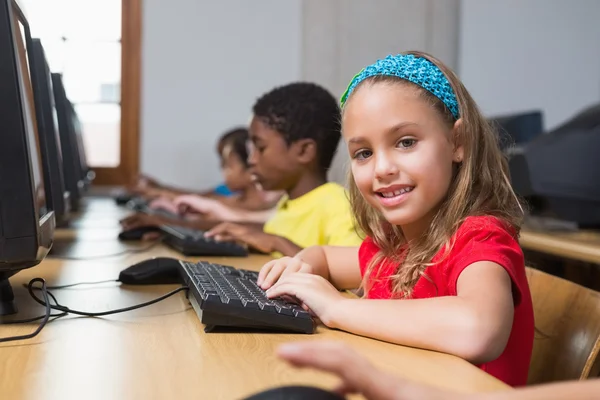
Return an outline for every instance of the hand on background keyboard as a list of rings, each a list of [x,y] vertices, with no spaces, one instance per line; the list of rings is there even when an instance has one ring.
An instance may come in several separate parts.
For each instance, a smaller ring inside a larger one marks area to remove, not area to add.
[[[160,197],[158,198],[153,200],[149,203],[148,207],[156,210],[161,209],[170,212],[174,214],[179,214],[179,210],[174,201],[168,198],[164,197]]]
[[[196,195],[182,195],[175,198],[173,202],[179,213],[183,214],[194,213],[202,214],[204,218],[212,220],[225,221],[236,220],[237,215],[231,208],[216,200]]]
[[[269,289],[272,286],[282,277],[295,272],[309,273],[310,274],[314,273],[312,266],[297,258],[291,257],[283,257],[277,260],[273,260],[265,264],[260,271],[257,282],[260,287],[265,290]]]
[[[274,246],[275,236],[263,232],[262,228],[256,226],[235,224],[235,223],[226,222],[218,225],[209,231],[205,233],[205,237],[212,237],[217,241],[231,241],[243,243],[263,253],[270,253],[275,251]]]
[[[135,213],[119,221],[121,225],[124,230],[128,230],[145,227],[158,226],[162,225],[164,222],[162,218],[158,216],[141,213]]]

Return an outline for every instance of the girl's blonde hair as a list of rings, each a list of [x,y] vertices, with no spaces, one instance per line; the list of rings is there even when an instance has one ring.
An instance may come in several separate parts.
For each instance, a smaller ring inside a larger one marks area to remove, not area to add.
[[[500,149],[495,129],[483,116],[472,98],[457,76],[439,60],[425,53],[415,51],[404,53],[427,59],[441,70],[448,80],[456,96],[462,121],[453,140],[464,147],[464,160],[455,166],[455,171],[448,193],[442,202],[427,231],[418,239],[411,241],[410,248],[400,251],[406,242],[400,227],[391,225],[379,211],[367,203],[358,190],[350,170],[348,179],[349,195],[352,209],[358,228],[373,240],[380,250],[369,263],[362,284],[366,294],[371,276],[377,277],[377,270],[384,259],[399,264],[396,272],[391,278],[395,294],[411,297],[413,288],[431,262],[433,257],[445,246],[445,255],[449,252],[453,244],[451,238],[467,217],[486,215],[496,217],[505,222],[518,236],[523,216],[522,207],[510,184],[507,161]],[[396,77],[378,75],[366,79],[357,85],[353,93],[363,86],[379,84],[402,85],[419,89],[422,98],[430,103],[440,114],[451,129],[456,119],[440,99],[418,85]]]

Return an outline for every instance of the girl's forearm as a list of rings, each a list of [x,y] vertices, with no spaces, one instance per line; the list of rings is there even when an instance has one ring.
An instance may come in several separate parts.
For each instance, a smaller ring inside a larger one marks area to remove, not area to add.
[[[502,353],[506,343],[496,337],[491,325],[475,311],[460,297],[453,296],[415,300],[384,300],[344,299],[331,311],[331,315],[326,315],[321,318],[327,326],[384,341],[453,354],[475,363],[480,363],[494,359]]]

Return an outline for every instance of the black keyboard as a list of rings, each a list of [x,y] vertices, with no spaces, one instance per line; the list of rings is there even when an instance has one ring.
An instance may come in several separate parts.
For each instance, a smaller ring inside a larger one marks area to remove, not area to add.
[[[141,197],[136,196],[132,196],[126,203],[126,207],[134,211],[142,211],[142,209],[147,208],[148,204],[148,201]]]
[[[211,238],[206,238],[203,231],[178,226],[162,225],[160,228],[164,235],[164,243],[187,256],[224,256],[243,257],[248,256],[248,252],[247,248],[236,243],[230,242],[218,242]]]
[[[127,207],[134,211],[150,215],[154,215],[170,219],[177,220],[184,220],[185,218],[179,214],[175,213],[159,208],[150,208],[148,204],[144,199],[140,198],[136,198],[127,203]]]
[[[315,324],[309,313],[296,304],[278,299],[268,299],[264,290],[260,288],[256,282],[258,276],[257,272],[206,262],[192,263],[180,261],[182,276],[185,284],[189,286],[189,300],[205,327],[205,332],[211,332],[220,327],[231,327],[241,331],[275,331],[280,332],[313,334],[315,329]]]

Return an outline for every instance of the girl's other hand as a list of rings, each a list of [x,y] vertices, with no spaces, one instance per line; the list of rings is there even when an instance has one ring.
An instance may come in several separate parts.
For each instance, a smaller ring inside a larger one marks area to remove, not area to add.
[[[265,264],[260,271],[257,282],[260,287],[265,290],[268,289],[276,283],[282,277],[294,272],[300,272],[314,274],[312,266],[295,257],[283,257],[277,260],[273,260]]]

